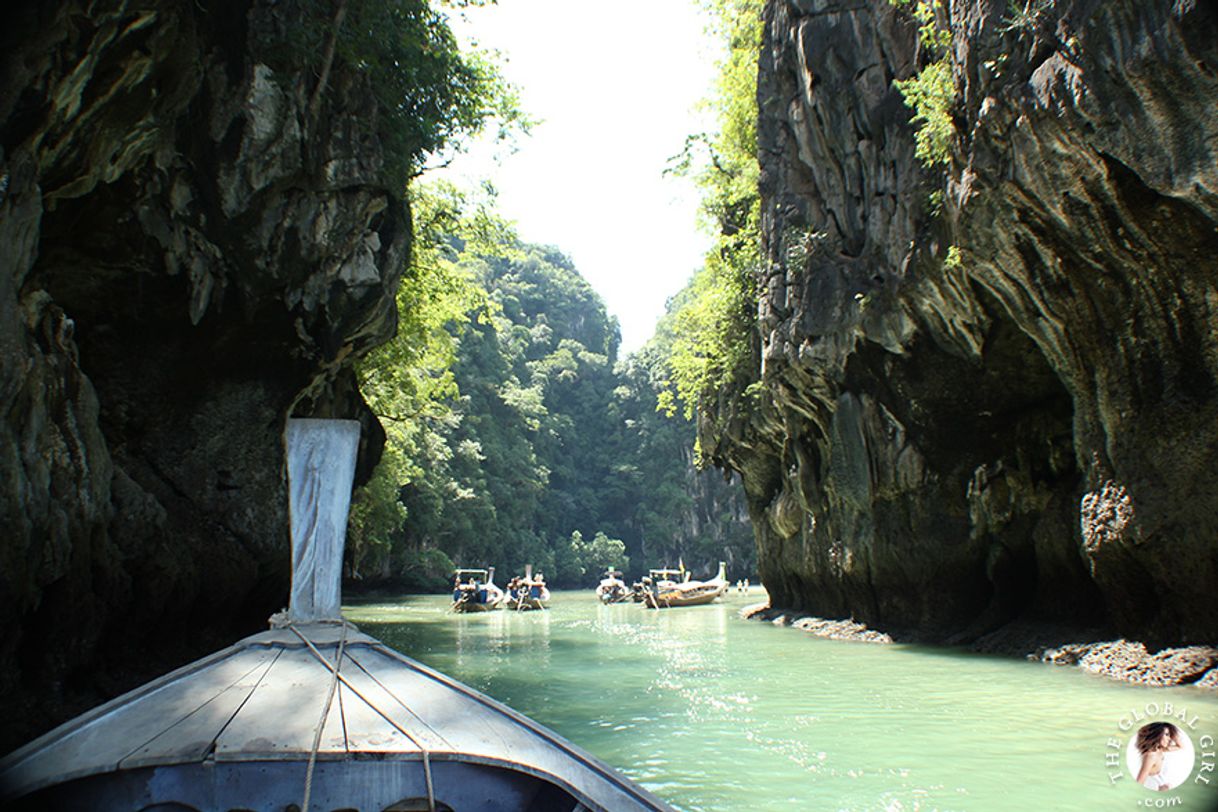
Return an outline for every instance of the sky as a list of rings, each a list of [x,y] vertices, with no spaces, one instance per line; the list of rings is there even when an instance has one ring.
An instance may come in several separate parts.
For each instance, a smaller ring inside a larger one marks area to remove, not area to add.
[[[475,144],[443,171],[426,173],[424,180],[440,177],[470,187],[489,179],[497,189],[499,213],[516,223],[522,239],[555,246],[568,255],[621,323],[623,355],[647,342],[668,298],[679,291],[702,262],[712,240],[697,224],[697,193],[690,181],[662,175],[669,158],[681,152],[687,135],[708,129],[711,120],[694,108],[713,90],[717,44],[703,30],[708,19],[692,0],[622,0],[596,4],[571,0],[501,0],[495,5],[470,9],[451,20],[456,35],[502,54],[502,73],[519,89],[523,110],[538,123],[512,154],[498,156],[485,144]]]

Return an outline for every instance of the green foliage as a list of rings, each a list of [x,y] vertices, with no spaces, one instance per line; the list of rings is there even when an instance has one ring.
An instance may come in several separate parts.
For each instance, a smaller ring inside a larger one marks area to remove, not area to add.
[[[493,240],[496,230],[507,227],[488,213],[487,202],[477,202],[475,215],[464,221],[459,216],[469,203],[454,187],[440,185],[427,192],[410,195],[415,224],[414,257],[401,282],[397,295],[399,319],[396,337],[367,355],[358,366],[362,391],[377,415],[401,425],[431,413],[458,392],[450,367],[456,358],[457,338],[472,315],[490,307],[485,293],[468,270],[456,266],[450,240],[457,231],[466,240]]]
[[[490,189],[479,198],[461,194],[450,186],[439,185],[411,190],[417,232],[415,261],[398,297],[402,316],[398,339],[367,358],[360,366],[363,392],[387,427],[386,457],[372,482],[358,494],[352,520],[353,560],[376,564],[391,577],[407,577],[406,564],[422,551],[439,550],[463,564],[491,563],[513,572],[528,563],[549,567],[574,527],[593,532],[600,479],[608,475],[607,462],[591,440],[611,432],[607,412],[619,332],[600,300],[565,257],[552,248],[523,244],[508,223],[492,213]],[[383,504],[388,499],[404,506],[407,519]]]
[[[950,58],[945,55],[926,66],[911,78],[894,82],[904,99],[906,105],[915,111],[913,120],[917,127],[915,135],[916,148],[915,155],[928,167],[945,165],[949,162],[951,140],[955,132],[950,113],[954,97],[954,88]]]
[[[404,550],[395,563],[401,582],[412,584],[419,588],[435,591],[444,591],[451,582],[452,574],[456,566],[444,551],[436,549]]]
[[[412,189],[419,249],[400,296],[403,329],[394,344],[367,358],[360,368],[365,394],[385,424],[388,438],[384,458],[371,482],[357,493],[349,533],[349,571],[415,588],[433,584],[435,553],[464,566],[495,565],[505,574],[520,573],[530,562],[557,586],[590,586],[603,567],[673,561],[735,561],[752,568],[752,540],[738,494],[717,476],[696,474],[691,464],[692,423],[654,411],[659,382],[672,377],[664,360],[670,352],[650,344],[645,353],[617,363],[618,329],[599,298],[566,257],[554,248],[523,243],[509,224],[494,214],[491,195],[462,195],[447,185]]]
[[[656,405],[671,413],[679,399],[686,419],[692,418],[695,405],[713,399],[718,390],[729,382],[746,379],[751,373],[753,356],[751,336],[755,324],[756,292],[753,270],[757,253],[755,245],[747,245],[731,255],[712,255],[683,291],[680,307],[668,319],[673,334],[669,364],[673,391],[666,392]]]
[[[618,365],[619,325],[567,257],[553,247],[525,244],[493,208],[493,188],[471,195],[442,184],[409,187],[415,229],[414,254],[398,291],[398,336],[357,364],[362,392],[386,430],[381,466],[354,497],[348,534],[348,575],[411,589],[443,585],[453,565],[494,565],[508,575],[531,563],[559,586],[590,586],[603,567],[727,559],[752,572],[752,541],[738,490],[693,469],[691,450],[694,429],[688,419],[655,411],[657,395],[677,391],[689,402],[748,365],[758,214],[754,86],[760,19],[760,0],[713,0],[721,33],[734,42],[721,79],[718,133],[691,140],[685,171],[694,171],[706,193],[704,208],[722,236],[702,275],[681,298],[691,308],[667,316],[664,337],[641,356]],[[283,18],[299,21],[277,46],[283,76],[309,65],[317,79],[309,107],[309,126],[322,108],[329,75],[369,82],[379,102],[376,132],[386,148],[390,171],[404,189],[430,155],[459,147],[462,138],[497,120],[501,135],[526,126],[513,94],[485,54],[460,53],[444,16],[423,0],[284,0]],[[711,157],[694,170],[691,151],[700,143]]]
[[[889,0],[893,5],[907,10],[912,14],[919,24],[919,36],[921,44],[937,53],[951,47],[951,33],[943,30],[938,27],[936,16],[936,6],[940,5],[943,0]]]
[[[620,501],[614,511],[626,519],[620,531],[632,559],[640,569],[684,560],[695,567],[712,568],[718,560],[729,561],[732,571],[747,574],[755,569],[754,541],[738,480],[729,482],[718,471],[699,471],[695,464],[695,427],[689,418],[672,410],[657,410],[657,402],[671,393],[672,313],[677,303],[672,302],[654,337],[645,346],[619,364],[617,371],[621,383],[614,393],[616,412],[620,415],[623,438],[615,469]]]
[[[760,0],[707,0],[707,9],[712,15],[711,33],[727,45],[727,56],[720,63],[716,94],[707,103],[716,115],[718,131],[688,137],[684,152],[675,159],[671,171],[692,174],[702,192],[702,213],[717,233],[716,245],[702,267],[679,295],[663,329],[672,332],[665,344],[672,353],[667,362],[672,376],[661,392],[658,407],[671,415],[679,403],[687,419],[699,405],[709,405],[724,385],[753,378],[757,271],[760,266],[760,200],[758,191],[756,69],[762,33]]]
[[[918,22],[921,45],[933,58],[910,78],[894,82],[906,105],[914,111],[916,156],[926,167],[945,166],[950,158],[950,148],[954,130],[951,113],[955,92],[951,58],[951,33],[938,25],[935,8],[941,0],[889,0],[895,5],[909,9]]]
[[[383,569],[388,563],[393,547],[394,538],[400,533],[406,517],[406,510],[398,499],[399,483],[404,479],[407,466],[400,444],[395,442],[387,444],[381,460],[370,481],[357,491],[350,508],[346,548],[350,571],[357,573]]]
[[[400,488],[423,474],[422,462],[442,450],[435,439],[433,427],[453,420],[451,402],[459,393],[452,367],[456,360],[459,337],[474,314],[491,309],[485,293],[469,272],[454,264],[447,234],[456,231],[478,241],[505,225],[488,214],[486,202],[477,203],[474,216],[464,220],[459,215],[469,203],[452,186],[440,186],[412,196],[416,227],[414,261],[404,275],[397,296],[399,322],[396,337],[361,359],[356,367],[362,393],[386,430],[386,442],[382,460],[369,483],[354,494],[348,536],[349,559],[354,572],[402,570],[391,561],[394,540],[400,533],[407,513],[398,498]]]
[[[617,569],[624,572],[630,569],[630,560],[626,553],[626,547],[622,540],[609,538],[602,532],[598,531],[587,548],[585,556],[585,573],[590,576],[595,576],[607,569]]]
[[[269,50],[276,70],[295,75],[304,64],[319,78],[314,93],[324,95],[328,78],[343,69],[366,76],[378,102],[376,130],[385,151],[386,169],[393,183],[404,192],[409,178],[415,176],[428,156],[453,145],[463,137],[481,132],[490,121],[498,122],[498,138],[505,139],[518,130],[527,130],[532,123],[520,110],[517,92],[502,77],[492,56],[482,51],[461,52],[444,13],[425,0],[286,0],[282,17],[296,21]]]
[[[578,529],[571,533],[566,547],[558,558],[558,576],[564,583],[581,584],[594,583],[601,572],[608,568],[618,569],[624,572],[629,569],[630,562],[624,542],[618,539],[610,539],[605,533],[598,531],[591,542],[585,541],[583,535]]]
[[[962,254],[958,246],[953,245],[949,247],[943,263],[945,268],[953,270],[958,270],[963,268],[963,261]]]

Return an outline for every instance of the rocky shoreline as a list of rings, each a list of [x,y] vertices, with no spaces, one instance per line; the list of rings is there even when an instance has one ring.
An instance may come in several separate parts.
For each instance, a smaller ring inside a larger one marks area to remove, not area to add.
[[[1193,686],[1218,691],[1218,647],[1201,645],[1150,649],[1145,643],[1121,638],[1109,639],[1097,630],[1081,630],[1029,623],[1016,623],[967,643],[956,644],[969,651],[1018,657],[1059,666],[1074,666],[1101,676],[1148,687]],[[893,632],[881,631],[851,619],[828,619],[810,616],[798,611],[757,603],[742,608],[738,613],[742,618],[786,626],[826,639],[885,644],[896,642],[918,643],[927,641]]]
[[[893,643],[893,639],[889,634],[869,629],[866,625],[853,620],[845,619],[832,620],[808,616],[795,611],[775,608],[764,602],[743,607],[738,613],[742,618],[769,622],[777,626],[789,626],[819,637],[830,639],[875,643]]]
[[[1059,665],[1075,665],[1087,671],[1120,680],[1153,687],[1180,685],[1192,685],[1213,690],[1218,689],[1218,649],[1208,646],[1194,646],[1162,649],[1156,652],[1149,651],[1144,643],[1119,639],[1114,640],[1071,644],[1040,649],[1027,657],[1044,662]]]

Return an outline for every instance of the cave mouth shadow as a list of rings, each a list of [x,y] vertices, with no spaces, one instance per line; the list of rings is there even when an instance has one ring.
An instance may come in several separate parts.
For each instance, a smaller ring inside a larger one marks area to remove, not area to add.
[[[952,568],[950,573],[933,567],[922,584],[897,551],[888,556],[891,576],[872,574],[875,606],[857,615],[873,626],[913,629],[915,634],[893,635],[915,643],[934,638],[949,645],[969,644],[1024,617],[1086,629],[1105,625],[1104,602],[1080,554],[1077,509],[1082,479],[1074,452],[1074,400],[1038,345],[986,291],[975,285],[974,293],[991,319],[979,357],[969,358],[950,351],[925,334],[898,356],[873,343],[860,344],[847,367],[843,389],[872,396],[904,429],[907,443],[924,458],[927,484],[872,506],[878,537],[918,536],[918,553],[928,560],[940,549],[940,566]],[[936,594],[933,601],[923,594],[931,583]]]

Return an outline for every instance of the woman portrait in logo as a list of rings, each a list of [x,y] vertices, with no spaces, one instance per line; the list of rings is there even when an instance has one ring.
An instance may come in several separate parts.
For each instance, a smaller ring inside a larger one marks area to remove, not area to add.
[[[1136,747],[1141,756],[1141,762],[1137,775],[1137,782],[1150,789],[1164,791],[1170,789],[1172,784],[1164,767],[1168,754],[1183,749],[1181,732],[1177,726],[1168,722],[1151,722],[1141,727],[1136,734]]]

